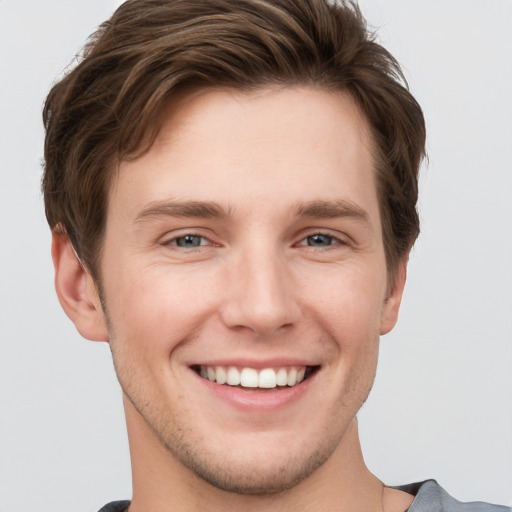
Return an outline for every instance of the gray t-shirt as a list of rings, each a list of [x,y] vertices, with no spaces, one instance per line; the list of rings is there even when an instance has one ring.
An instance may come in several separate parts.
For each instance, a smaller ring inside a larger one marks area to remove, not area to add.
[[[415,496],[413,502],[406,512],[512,512],[512,508],[504,506],[494,505],[482,502],[472,502],[464,503],[457,500],[451,496],[434,480],[428,480],[423,482],[400,486],[397,488]]]
[[[411,505],[406,512],[512,512],[512,508],[504,506],[494,505],[482,502],[461,503],[452,497],[434,480],[428,480],[423,482],[405,485],[396,488],[414,495],[415,497]],[[129,507],[130,501],[117,501],[106,505],[98,512],[123,512]]]

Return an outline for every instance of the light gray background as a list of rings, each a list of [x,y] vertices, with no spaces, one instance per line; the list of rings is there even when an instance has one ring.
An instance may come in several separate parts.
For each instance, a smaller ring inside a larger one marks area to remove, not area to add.
[[[360,415],[363,446],[368,466],[389,485],[435,477],[460,500],[478,499],[512,504],[512,174],[510,151],[512,140],[512,0],[361,0],[361,7],[372,25],[380,28],[380,38],[403,65],[413,92],[424,108],[428,125],[430,165],[423,171],[420,207],[424,230],[412,256],[401,318],[397,330],[382,339],[381,361],[373,393]],[[0,512],[94,511],[109,500],[131,496],[128,448],[119,391],[106,345],[82,341],[61,310],[53,290],[49,232],[45,223],[39,188],[43,132],[40,120],[41,105],[52,81],[68,65],[91,31],[121,3],[113,0],[0,0],[0,413]]]

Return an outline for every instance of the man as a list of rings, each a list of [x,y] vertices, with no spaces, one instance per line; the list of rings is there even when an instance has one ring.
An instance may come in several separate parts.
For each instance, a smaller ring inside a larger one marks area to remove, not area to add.
[[[44,190],[47,216],[53,232],[52,252],[56,270],[56,289],[62,306],[84,338],[108,341],[123,392],[132,461],[133,499],[111,504],[102,510],[156,511],[165,510],[412,510],[507,510],[484,504],[460,505],[433,481],[398,489],[386,487],[364,467],[355,416],[367,397],[374,379],[380,335],[390,332],[396,322],[405,281],[408,254],[420,230],[416,210],[418,169],[424,152],[425,132],[421,109],[400,80],[401,72],[395,60],[369,37],[357,6],[316,0],[284,1],[209,1],[129,0],[103,25],[88,46],[83,61],[50,91],[45,108],[46,140]]]

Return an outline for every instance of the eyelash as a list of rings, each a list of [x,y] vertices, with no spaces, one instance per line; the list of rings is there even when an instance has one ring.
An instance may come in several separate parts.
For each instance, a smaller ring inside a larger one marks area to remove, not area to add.
[[[307,247],[312,250],[325,250],[334,249],[338,246],[344,246],[349,245],[347,241],[341,238],[336,236],[329,232],[319,231],[315,231],[308,234],[301,239],[297,245]],[[330,239],[329,245],[325,246],[309,246],[308,241],[315,237],[324,237]]]
[[[206,237],[198,233],[190,232],[185,233],[174,237],[168,240],[163,241],[162,244],[164,246],[173,246],[173,248],[177,249],[196,250],[204,246],[211,245],[212,242]],[[199,238],[203,241],[208,241],[210,244],[205,244],[201,243],[197,246],[187,248],[183,246],[178,245],[178,240],[182,240],[188,237],[192,237]]]
[[[313,250],[318,249],[325,250],[333,248],[333,246],[341,245],[343,246],[348,245],[347,241],[341,239],[328,232],[319,231],[315,231],[302,237],[294,246],[307,247]],[[162,242],[162,246],[170,246],[177,250],[183,249],[188,251],[199,250],[201,247],[215,245],[210,239],[198,233],[192,232],[187,232]],[[185,239],[188,237],[192,237],[201,239],[200,245],[189,247],[178,245],[178,241]],[[330,240],[329,244],[325,246],[316,247],[307,243],[314,237],[324,237]],[[201,243],[206,241],[208,243]]]

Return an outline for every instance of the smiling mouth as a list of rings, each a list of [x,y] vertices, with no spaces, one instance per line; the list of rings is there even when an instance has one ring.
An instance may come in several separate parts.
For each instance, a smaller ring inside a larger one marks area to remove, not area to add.
[[[309,378],[312,374],[318,370],[319,366],[291,366],[287,367],[258,369],[247,367],[240,368],[235,366],[217,366],[197,365],[192,367],[195,372],[203,378],[212,382],[222,385],[245,388],[276,389],[295,386]]]

